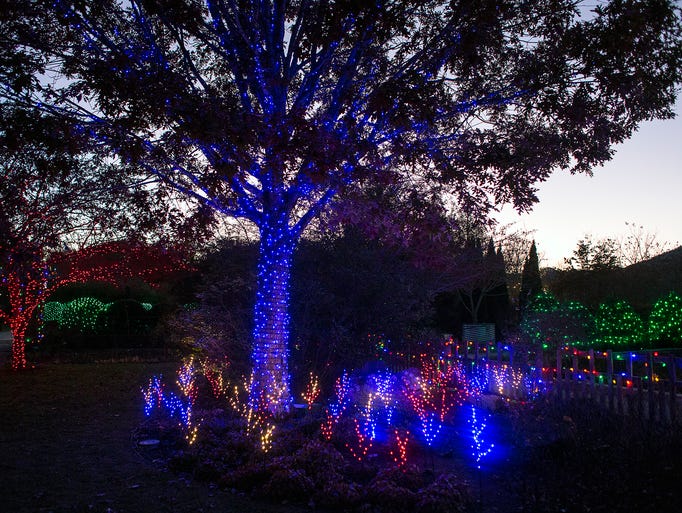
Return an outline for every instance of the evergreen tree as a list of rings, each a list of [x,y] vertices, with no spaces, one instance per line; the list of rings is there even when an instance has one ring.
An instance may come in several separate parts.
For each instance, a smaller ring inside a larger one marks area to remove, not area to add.
[[[533,241],[527,258],[524,264],[522,275],[521,287],[519,297],[519,308],[522,313],[531,299],[536,295],[542,291],[542,285],[539,267],[539,263],[535,241]]]

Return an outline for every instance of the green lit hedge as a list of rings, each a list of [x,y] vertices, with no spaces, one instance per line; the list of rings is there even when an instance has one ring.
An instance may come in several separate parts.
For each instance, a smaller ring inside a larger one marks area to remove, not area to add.
[[[625,300],[614,300],[601,303],[596,312],[592,312],[579,302],[573,301],[561,303],[550,292],[542,292],[531,301],[524,313],[520,327],[522,332],[534,343],[547,348],[562,346],[613,348],[633,348],[671,346],[682,346],[682,299],[675,291],[657,301],[648,317],[644,320]]]

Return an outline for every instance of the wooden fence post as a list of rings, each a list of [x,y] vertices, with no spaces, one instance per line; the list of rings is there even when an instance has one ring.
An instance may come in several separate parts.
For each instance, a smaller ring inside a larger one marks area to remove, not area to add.
[[[670,416],[671,424],[675,426],[676,420],[677,399],[676,384],[676,365],[677,359],[674,357],[670,357],[669,362],[670,390]]]
[[[649,421],[654,421],[655,419],[654,415],[655,411],[654,393],[653,370],[653,354],[650,350],[648,353],[647,367],[648,395],[648,403]]]
[[[588,352],[589,365],[590,379],[590,386],[591,392],[590,396],[593,400],[595,397],[596,381],[595,366],[594,351],[591,347]]]
[[[612,351],[608,349],[606,359],[607,368],[608,390],[608,409],[612,411],[614,406],[613,401],[614,401],[613,378],[613,366]]]
[[[644,398],[644,385],[643,380],[641,376],[637,376],[637,390],[638,414],[641,419],[644,419],[645,415]]]

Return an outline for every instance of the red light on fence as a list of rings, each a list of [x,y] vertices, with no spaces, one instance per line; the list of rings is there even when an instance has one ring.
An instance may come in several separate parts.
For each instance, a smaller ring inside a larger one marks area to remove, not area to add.
[[[658,356],[658,352],[656,350],[653,354],[653,356],[657,357]]]
[[[626,386],[627,388],[631,388],[633,386],[633,382],[630,380],[626,380]]]

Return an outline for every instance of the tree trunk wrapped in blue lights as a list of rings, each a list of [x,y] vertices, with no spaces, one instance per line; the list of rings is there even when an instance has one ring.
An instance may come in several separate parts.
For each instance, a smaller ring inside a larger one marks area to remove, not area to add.
[[[253,377],[251,396],[251,405],[256,408],[266,405],[276,413],[287,409],[290,401],[288,363],[289,316],[288,312],[290,272],[292,255],[295,242],[290,235],[286,216],[281,214],[272,221],[272,216],[265,216],[261,228],[256,299],[255,303],[252,357]]]

